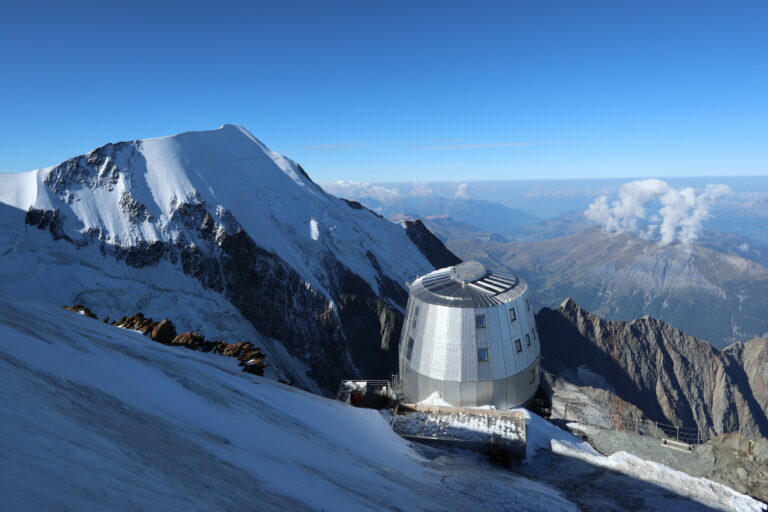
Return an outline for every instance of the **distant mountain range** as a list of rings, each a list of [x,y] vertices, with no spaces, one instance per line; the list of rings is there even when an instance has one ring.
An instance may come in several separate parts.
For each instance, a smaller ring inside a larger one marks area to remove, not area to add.
[[[356,194],[346,198],[360,202],[380,214],[390,219],[446,217],[450,218],[479,230],[496,233],[504,237],[511,234],[524,227],[538,222],[540,219],[523,211],[492,202],[468,198],[451,198],[439,196],[409,196],[385,201],[365,195]]]
[[[665,246],[630,235],[608,233],[588,225],[573,215],[524,227],[526,242],[509,242],[473,236],[469,230],[459,235],[442,219],[426,220],[427,226],[443,239],[451,250],[463,259],[477,259],[484,263],[518,273],[528,281],[541,305],[554,307],[565,297],[571,297],[586,308],[607,319],[628,320],[647,314],[658,318],[718,347],[768,334],[768,268],[759,263],[763,257],[762,249],[754,244],[742,254],[737,248],[742,239],[735,235],[720,235],[710,230],[700,243],[685,245],[677,243]]]

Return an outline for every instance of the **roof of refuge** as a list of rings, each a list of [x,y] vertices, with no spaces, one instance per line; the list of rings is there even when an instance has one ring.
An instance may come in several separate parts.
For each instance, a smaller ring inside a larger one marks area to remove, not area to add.
[[[434,271],[414,281],[411,285],[411,295],[426,303],[446,306],[468,308],[479,308],[492,307],[512,301],[521,295],[527,288],[525,281],[513,275],[486,268],[482,263],[472,260],[453,266]]]

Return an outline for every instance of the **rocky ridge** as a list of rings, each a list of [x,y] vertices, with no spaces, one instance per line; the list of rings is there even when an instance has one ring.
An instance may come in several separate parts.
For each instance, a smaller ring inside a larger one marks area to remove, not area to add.
[[[177,334],[175,326],[169,319],[165,318],[158,322],[144,316],[144,314],[139,312],[131,316],[124,316],[117,320],[110,322],[107,316],[101,321],[120,328],[138,331],[156,342],[167,345],[180,346],[188,349],[214,353],[237,359],[244,372],[264,376],[265,356],[259,347],[255,347],[251,342],[244,341],[232,343],[226,343],[216,340],[206,340],[205,337],[195,332],[185,332]],[[81,304],[65,306],[64,309],[95,319],[99,318],[89,308]]]
[[[629,409],[624,403],[636,407],[651,420],[699,429],[708,437],[739,431],[754,438],[768,437],[768,419],[766,415],[766,388],[767,376],[764,364],[768,341],[759,339],[733,346],[721,351],[662,322],[647,316],[628,322],[604,320],[578,306],[573,300],[567,299],[556,309],[542,308],[535,320],[542,340],[542,367],[605,403],[610,403],[610,397],[616,397],[616,408]]]
[[[429,230],[420,219],[414,220],[402,220],[400,224],[404,227],[409,238],[421,251],[435,268],[442,268],[455,265],[463,261],[445,247],[442,241]]]

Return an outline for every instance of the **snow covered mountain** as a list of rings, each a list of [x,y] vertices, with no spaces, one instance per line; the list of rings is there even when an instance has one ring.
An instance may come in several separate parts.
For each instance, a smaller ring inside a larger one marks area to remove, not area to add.
[[[396,344],[406,293],[403,284],[407,277],[433,269],[427,256],[411,240],[403,226],[387,221],[357,204],[332,197],[315,184],[298,164],[272,151],[241,127],[226,124],[221,129],[106,145],[56,166],[18,174],[0,174],[0,290],[57,304],[83,303],[101,315],[121,316],[138,309],[151,316],[167,316],[188,328],[260,340],[277,374],[299,381],[304,369],[327,390],[345,376],[386,377],[395,366]]]

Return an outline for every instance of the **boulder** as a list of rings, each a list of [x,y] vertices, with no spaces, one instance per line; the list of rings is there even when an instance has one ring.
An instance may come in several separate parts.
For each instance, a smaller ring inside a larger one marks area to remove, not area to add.
[[[250,350],[252,346],[250,342],[236,342],[238,343],[225,344],[221,349],[221,354],[228,357],[239,358],[245,351]]]
[[[170,344],[177,336],[176,330],[171,321],[164,317],[152,330],[150,335],[152,340],[165,344]]]
[[[151,321],[146,322],[148,321],[143,322],[137,330],[143,334],[145,335],[149,335],[159,323]]]

